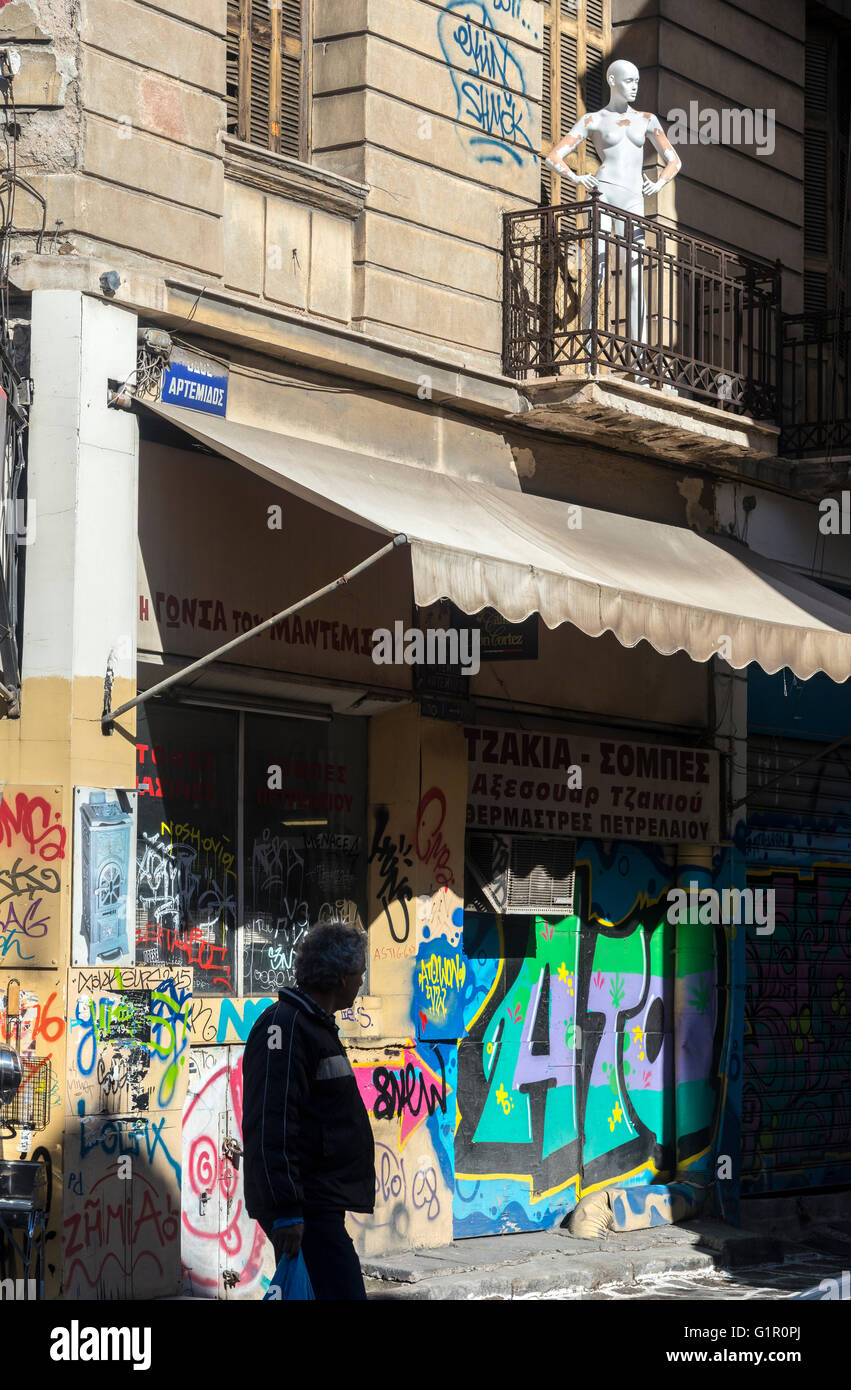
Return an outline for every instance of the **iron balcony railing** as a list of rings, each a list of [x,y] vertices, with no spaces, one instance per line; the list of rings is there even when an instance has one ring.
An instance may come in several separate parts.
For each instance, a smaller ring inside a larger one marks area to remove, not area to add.
[[[573,371],[590,375],[617,373],[755,418],[778,421],[781,329],[779,266],[756,262],[663,224],[608,206],[594,194],[581,202],[505,215],[504,266],[504,372],[514,378],[547,377]]]
[[[780,449],[783,454],[800,457],[830,455],[838,451],[844,454],[851,450],[851,309],[838,313],[810,313],[785,317],[783,341],[783,404]]]

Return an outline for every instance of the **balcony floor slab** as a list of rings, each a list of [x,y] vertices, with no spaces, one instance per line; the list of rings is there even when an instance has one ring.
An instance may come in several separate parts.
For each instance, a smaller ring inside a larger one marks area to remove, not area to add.
[[[640,385],[613,376],[561,375],[518,384],[527,402],[526,409],[508,418],[529,427],[668,461],[682,466],[712,466],[736,474],[743,471],[783,486],[789,466],[777,457],[779,427],[684,398],[673,392]]]

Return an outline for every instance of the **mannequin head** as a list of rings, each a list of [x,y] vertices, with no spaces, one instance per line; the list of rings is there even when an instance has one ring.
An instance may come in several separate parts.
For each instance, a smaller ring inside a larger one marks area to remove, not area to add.
[[[618,60],[610,65],[606,74],[607,81],[611,91],[611,100],[624,102],[629,105],[636,100],[640,76],[637,66],[626,60]]]

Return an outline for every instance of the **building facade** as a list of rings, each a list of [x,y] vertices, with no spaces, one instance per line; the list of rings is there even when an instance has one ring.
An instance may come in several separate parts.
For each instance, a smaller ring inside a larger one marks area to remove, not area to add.
[[[140,1298],[180,1290],[220,1298],[261,1297],[273,1272],[271,1248],[243,1210],[241,1052],[254,1020],[292,977],[294,951],[311,921],[345,919],[369,931],[365,990],[341,1025],[376,1138],[376,1214],[350,1221],[362,1257],[474,1235],[547,1228],[602,1193],[617,1225],[713,1211],[735,1221],[747,1196],[846,1185],[851,1174],[847,744],[851,546],[847,527],[823,530],[823,498],[843,503],[844,283],[830,275],[848,224],[827,114],[836,111],[847,24],[842,5],[610,0],[206,0],[206,4],[14,0],[0,9],[6,148],[7,640],[2,649],[0,1042],[18,1039],[31,1082],[0,1155],[45,1166],[47,1296]],[[605,67],[616,56],[639,64],[640,102],[674,132],[684,171],[646,209],[641,249],[543,164],[542,154],[606,96]],[[772,923],[702,919],[695,893],[773,889]],[[478,660],[422,663],[407,633],[475,633]],[[634,253],[649,321],[642,337],[623,306]],[[330,586],[379,551],[387,552],[344,585]]]

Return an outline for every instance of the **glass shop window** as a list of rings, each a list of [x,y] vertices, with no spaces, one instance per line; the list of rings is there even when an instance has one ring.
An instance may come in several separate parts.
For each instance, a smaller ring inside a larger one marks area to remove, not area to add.
[[[293,964],[298,942],[311,923],[322,919],[366,924],[367,721],[342,717],[319,721],[170,706],[142,706],[139,712],[137,741],[138,823],[137,857],[136,962],[192,965],[197,994],[267,995],[294,981]]]
[[[238,918],[237,783],[238,716],[232,713],[150,706],[140,706],[137,730],[138,830],[137,849],[136,959],[139,964],[164,963],[193,966],[197,993],[229,994],[237,992],[235,937]]]
[[[243,944],[245,993],[264,994],[293,982],[292,964],[299,941],[311,922],[341,920],[364,926],[366,919],[366,726],[363,720],[339,717],[328,723],[247,716],[245,723],[245,906]]]

